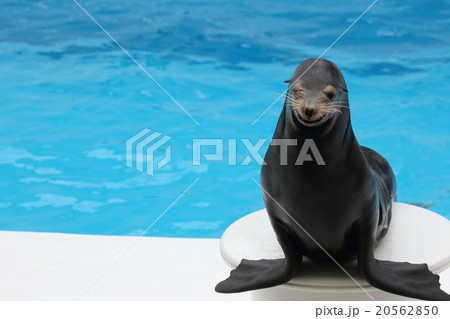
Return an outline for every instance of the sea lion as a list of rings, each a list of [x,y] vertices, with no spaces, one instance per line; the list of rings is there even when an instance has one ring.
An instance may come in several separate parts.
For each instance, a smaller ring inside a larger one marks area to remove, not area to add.
[[[389,164],[381,155],[370,149],[359,145],[352,130],[346,83],[340,70],[334,63],[321,59],[308,59],[299,65],[290,80],[285,102],[272,140],[297,139],[296,145],[287,147],[287,162],[282,163],[281,146],[270,143],[261,172],[261,184],[265,205],[272,225],[285,256],[281,259],[265,260],[243,260],[227,279],[216,285],[216,292],[230,293],[270,287],[285,283],[291,279],[301,267],[302,257],[306,256],[320,262],[342,262],[356,257],[359,270],[371,285],[388,292],[409,297],[427,300],[450,300],[450,296],[440,289],[439,276],[430,272],[427,265],[377,260],[374,256],[374,246],[387,232],[390,224],[392,203],[396,197],[395,177]],[[296,164],[300,148],[306,140],[313,140],[326,165],[319,165],[314,161],[305,161],[300,165]]]

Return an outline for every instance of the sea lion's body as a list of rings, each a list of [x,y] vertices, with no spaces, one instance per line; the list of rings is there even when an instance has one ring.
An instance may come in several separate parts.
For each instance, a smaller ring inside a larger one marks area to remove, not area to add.
[[[283,158],[282,147],[270,143],[261,172],[261,184],[265,205],[278,240],[285,254],[283,259],[254,261],[244,260],[231,274],[229,278],[216,286],[217,292],[236,292],[269,287],[284,283],[291,279],[301,267],[302,256],[306,256],[321,262],[339,262],[357,257],[359,267],[368,282],[381,289],[394,293],[415,298],[433,300],[450,300],[450,296],[440,289],[439,277],[429,271],[426,264],[414,264],[375,260],[374,255],[374,245],[387,233],[390,222],[392,203],[395,198],[395,179],[391,167],[383,157],[374,151],[359,145],[352,131],[346,85],[340,70],[331,61],[310,59],[303,62],[296,70],[290,82],[289,91],[272,140],[296,140],[296,146],[287,146],[287,156]],[[299,164],[298,159],[301,148],[306,141],[312,141],[320,153],[322,164],[313,157]]]
[[[302,254],[318,261],[332,261],[325,251],[338,261],[342,261],[357,257],[357,230],[361,221],[370,218],[381,222],[374,230],[376,240],[385,234],[390,220],[391,203],[395,196],[395,181],[393,173],[387,161],[374,151],[368,149],[364,152],[355,138],[349,121],[329,128],[325,124],[320,127],[294,130],[286,134],[286,122],[291,118],[282,115],[274,135],[273,139],[297,139],[297,147],[287,147],[287,165],[280,165],[279,146],[270,145],[264,160],[267,164],[262,167],[261,178],[261,185],[264,190],[264,198],[268,213],[271,219],[287,229],[296,246],[301,248]],[[314,161],[306,161],[299,165],[295,164],[299,154],[299,147],[304,144],[306,139],[313,140],[326,165],[319,165]],[[382,164],[384,171],[377,166],[369,166],[374,162]],[[303,227],[294,226],[292,218]],[[289,110],[285,110],[283,115],[288,115]]]

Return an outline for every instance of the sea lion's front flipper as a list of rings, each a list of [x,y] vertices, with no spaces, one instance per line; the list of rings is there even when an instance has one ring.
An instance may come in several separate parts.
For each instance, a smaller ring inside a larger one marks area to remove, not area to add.
[[[360,244],[358,256],[358,265],[366,280],[375,287],[388,292],[395,294],[418,299],[438,301],[450,300],[450,295],[440,289],[439,276],[432,273],[428,268],[427,264],[413,264],[406,262],[394,262],[374,259],[374,239],[370,236],[371,232],[367,229],[360,232]]]
[[[291,279],[296,273],[298,266],[301,262],[301,256],[296,252],[295,247],[289,235],[282,226],[272,221],[272,225],[285,255],[285,258],[277,259],[247,260],[243,259],[236,269],[231,271],[229,278],[217,284],[215,288],[216,292],[225,293],[233,293],[240,292],[271,287],[285,283]]]

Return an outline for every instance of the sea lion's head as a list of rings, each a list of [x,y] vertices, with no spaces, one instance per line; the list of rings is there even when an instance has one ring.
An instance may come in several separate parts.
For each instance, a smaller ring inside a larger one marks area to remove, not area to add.
[[[322,59],[316,59],[312,58],[306,60],[299,65],[295,71],[291,79],[284,82],[289,83],[289,88],[287,92],[286,103],[289,107],[289,110],[297,121],[302,125],[306,127],[317,127],[340,115],[348,109],[348,101],[346,84],[343,75],[337,66],[330,61]]]

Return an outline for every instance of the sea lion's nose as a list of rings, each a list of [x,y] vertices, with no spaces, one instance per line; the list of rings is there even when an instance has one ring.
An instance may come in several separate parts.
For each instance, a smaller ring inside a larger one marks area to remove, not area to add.
[[[314,111],[314,109],[309,107],[308,106],[305,110],[305,115],[309,118],[311,117]]]

